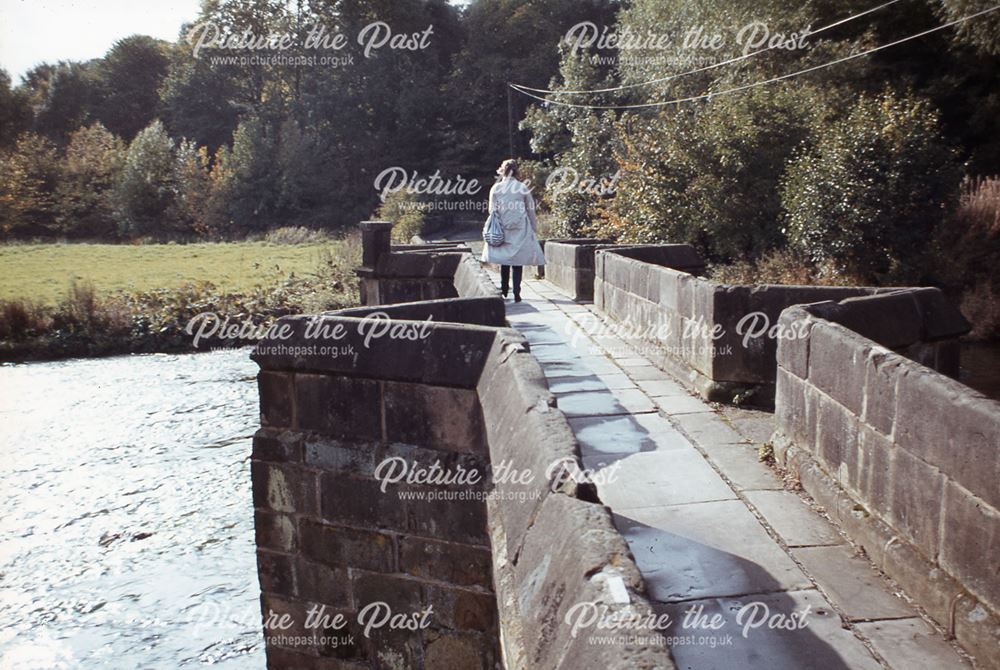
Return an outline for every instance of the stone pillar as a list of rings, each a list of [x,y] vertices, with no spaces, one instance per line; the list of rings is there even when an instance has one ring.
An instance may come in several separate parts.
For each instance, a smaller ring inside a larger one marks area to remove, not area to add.
[[[390,251],[392,222],[383,221],[365,221],[360,224],[362,235],[363,258],[362,267],[374,269],[380,256]]]
[[[262,612],[269,670],[356,668],[459,668],[492,670],[499,659],[497,609],[493,588],[485,493],[489,480],[489,452],[476,386],[496,331],[453,324],[428,324],[419,339],[371,338],[361,333],[362,318],[337,316],[281,318],[275,335],[261,340],[252,357],[259,365],[261,425],[254,438],[251,468]],[[460,483],[403,477],[402,472],[431,473],[476,473]],[[386,620],[368,631],[365,625],[382,617]]]

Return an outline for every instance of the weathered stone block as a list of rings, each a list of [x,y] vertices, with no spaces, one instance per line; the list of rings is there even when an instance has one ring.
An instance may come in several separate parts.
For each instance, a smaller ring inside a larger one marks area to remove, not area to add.
[[[784,369],[801,379],[806,379],[808,375],[810,336],[814,322],[805,310],[795,307],[783,310],[778,321],[778,325],[781,332],[788,334],[777,342],[776,356],[778,367]]]
[[[941,564],[979,598],[989,605],[997,613],[1000,609],[1000,512],[953,482],[948,482],[944,490],[944,513],[940,560]]]
[[[300,373],[296,375],[295,386],[297,413],[296,428],[317,431],[333,437],[378,440],[382,437],[379,384],[373,380]]]
[[[394,572],[396,568],[396,549],[392,536],[372,530],[362,530],[332,526],[303,518],[299,523],[300,544],[303,557],[335,569],[344,569],[354,567],[370,571],[383,573]]]
[[[349,575],[346,567],[332,567],[323,563],[299,557],[295,564],[297,591],[300,598],[334,607],[348,609],[352,607]]]
[[[452,492],[453,496],[442,498],[405,501],[408,531],[425,537],[484,546],[488,544],[487,516],[485,502],[476,499],[475,492],[466,487]],[[430,487],[401,486],[399,490],[415,493],[421,491],[427,494],[434,493],[448,495],[448,491]]]
[[[861,414],[863,421],[883,435],[892,437],[896,414],[896,389],[900,368],[904,361],[901,357],[879,347],[872,347],[865,360],[864,405]]]
[[[865,362],[871,347],[864,339],[836,325],[825,323],[817,323],[812,327],[809,345],[809,382],[839,402],[856,415],[860,417],[865,385]]]
[[[399,541],[399,558],[401,571],[418,578],[434,580],[462,586],[477,586],[491,589],[491,554],[488,548],[435,541],[416,537],[402,537]]]
[[[294,431],[279,430],[262,428],[256,432],[253,439],[252,458],[256,460],[280,463],[293,463],[302,461],[302,435]]]
[[[814,417],[809,412],[810,408],[807,404],[807,383],[783,369],[777,370],[775,410],[775,421],[777,430],[803,448],[812,451],[814,447],[815,429]]]
[[[948,299],[940,289],[934,288],[917,288],[911,290],[911,296],[918,306],[922,317],[922,328],[921,339],[932,341],[947,338],[955,338],[967,334],[971,329],[971,325],[958,309],[953,302]]]
[[[849,488],[874,511],[886,518],[890,508],[891,464],[894,447],[890,440],[863,423],[859,429],[856,457],[849,461],[849,480],[841,483]]]
[[[270,372],[261,370],[257,376],[260,401],[260,414],[262,426],[279,427],[293,427],[293,397],[292,374],[283,372]]]
[[[855,459],[857,452],[858,420],[848,409],[823,394],[815,394],[817,400],[815,414],[817,425],[817,456],[831,475],[841,481],[847,481],[850,468],[846,459]]]
[[[389,486],[384,494],[381,489],[381,484],[377,480],[327,473],[320,475],[320,509],[322,518],[332,523],[342,523],[350,526],[402,530],[407,529],[406,514],[403,502],[398,497],[398,490]]]
[[[362,570],[352,570],[352,589],[356,608],[360,609],[372,603],[383,602],[389,605],[394,612],[404,612],[411,613],[422,609],[427,604],[423,595],[422,586],[419,581],[403,576],[369,572]]]
[[[940,543],[940,527],[942,500],[945,479],[941,472],[908,453],[905,449],[895,448],[892,453],[890,495],[890,522],[931,558],[937,559]]]
[[[439,626],[453,630],[487,632],[494,631],[497,626],[497,608],[495,596],[491,593],[460,588],[451,588],[435,584],[430,584],[425,586],[428,603],[434,607],[434,623]]]
[[[338,440],[317,436],[311,436],[303,440],[304,462],[309,466],[323,471],[372,477],[374,473],[376,456],[379,449],[376,443]]]
[[[394,320],[430,321],[437,323],[457,323],[501,327],[506,324],[504,303],[502,296],[476,297],[455,298],[348,309],[330,313],[339,316],[362,318],[376,314],[383,314]]]
[[[296,523],[293,517],[285,514],[278,514],[259,509],[254,511],[255,541],[256,547],[289,553],[294,552],[297,547],[297,538]]]
[[[936,467],[974,494],[996,508],[1000,508],[1000,457],[1000,403],[986,398],[958,382],[908,362],[901,368],[897,388],[897,412],[895,428],[895,441],[910,452]]]
[[[484,453],[486,449],[485,442],[485,432],[475,390],[448,388],[393,382],[386,382],[384,386],[384,404],[386,440],[397,441],[469,453]]]
[[[316,478],[315,473],[294,465],[283,465],[254,460],[251,464],[251,471],[254,507],[275,512],[306,514],[316,514]]]
[[[491,670],[494,668],[492,654],[485,653],[490,645],[479,636],[466,633],[441,632],[430,634],[424,653],[424,667],[439,670]]]
[[[841,301],[834,320],[849,329],[885,347],[894,348],[905,346],[920,340],[923,323],[923,318],[911,290],[903,290],[898,292],[850,298]]]
[[[258,547],[257,556],[258,576],[262,592],[290,597],[294,597],[297,593],[294,560],[291,555],[272,552]]]

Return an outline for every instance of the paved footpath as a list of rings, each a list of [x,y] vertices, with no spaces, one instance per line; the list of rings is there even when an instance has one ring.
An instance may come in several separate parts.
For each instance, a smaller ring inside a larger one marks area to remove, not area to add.
[[[598,334],[593,327],[601,318],[592,305],[575,303],[543,280],[525,280],[522,303],[507,302],[509,323],[527,337],[581,446],[585,467],[610,476],[598,484],[599,497],[613,512],[616,525],[631,547],[657,612],[671,614],[672,652],[679,668],[703,669],[834,670],[841,668],[923,670],[971,667],[939,631],[932,627],[803,495],[787,489],[772,469],[759,461],[756,448],[770,437],[770,414],[740,410],[719,410],[699,399],[616,337]],[[727,623],[718,630],[707,627],[715,613]],[[701,626],[683,627],[699,613]]]

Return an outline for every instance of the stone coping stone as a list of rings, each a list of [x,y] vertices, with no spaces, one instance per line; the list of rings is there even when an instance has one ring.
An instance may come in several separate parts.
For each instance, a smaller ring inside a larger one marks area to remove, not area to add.
[[[506,317],[504,300],[499,297],[475,297],[451,298],[395,304],[391,305],[354,308],[324,313],[332,316],[363,317],[376,313],[383,313],[394,319],[422,321],[429,319],[438,323],[444,322],[499,327],[506,326]]]
[[[681,270],[689,268],[702,270],[705,265],[704,261],[698,253],[692,246],[684,244],[655,244],[653,245],[638,245],[618,246],[602,251],[645,263]]]
[[[490,327],[445,323],[349,317],[334,314],[286,316],[279,319],[255,348],[250,357],[264,370],[321,373],[393,381],[399,381],[465,388],[474,388],[478,382],[495,338],[500,330]],[[373,336],[380,331],[386,333],[379,337]],[[512,331],[507,336],[521,337]]]
[[[971,331],[971,326],[955,305],[950,303],[941,291],[935,288],[908,288],[866,296],[849,298],[838,302],[823,302],[809,306],[807,311],[820,318],[837,323],[885,347],[897,349],[919,342],[959,337]]]
[[[435,248],[426,252],[407,251],[403,252],[391,252],[379,256],[374,267],[375,275],[381,278],[417,278],[421,279],[440,278],[450,278],[454,276],[459,264],[468,252],[464,251],[440,251]]]
[[[628,638],[629,631],[655,637],[655,632],[589,627],[574,628],[572,622],[583,623],[583,619],[574,619],[573,613],[584,606],[607,608],[610,617],[617,613],[624,619],[647,620],[655,614],[645,596],[642,577],[625,542],[613,526],[608,509],[557,493],[548,497],[539,511],[518,561],[513,567],[517,606],[523,621],[526,660],[529,668],[602,668],[606,669],[657,668],[675,668],[665,646],[640,644]],[[595,638],[611,638],[608,645],[597,642]]]

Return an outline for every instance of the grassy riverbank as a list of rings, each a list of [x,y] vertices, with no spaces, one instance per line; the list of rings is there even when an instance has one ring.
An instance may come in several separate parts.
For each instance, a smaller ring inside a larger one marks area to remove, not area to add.
[[[17,244],[0,247],[0,361],[12,361],[132,353],[191,351],[192,337],[183,330],[193,316],[210,311],[235,323],[262,324],[285,314],[322,311],[357,305],[358,299],[353,269],[360,261],[360,246],[356,237],[343,240],[297,244],[277,244],[261,242],[125,245],[87,244]],[[214,341],[213,346],[239,343]]]

